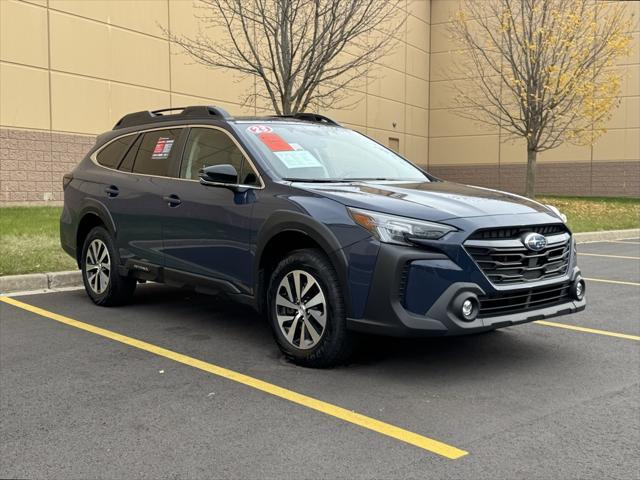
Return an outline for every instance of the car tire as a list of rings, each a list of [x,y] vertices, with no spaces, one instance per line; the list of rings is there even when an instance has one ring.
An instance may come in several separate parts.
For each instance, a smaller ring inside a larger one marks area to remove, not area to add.
[[[88,295],[95,304],[101,306],[115,306],[124,304],[130,301],[134,293],[137,283],[134,278],[120,275],[117,268],[119,263],[113,239],[107,230],[102,227],[94,227],[86,237],[83,245],[80,263],[84,286]]]
[[[313,249],[304,249],[292,252],[279,263],[272,274],[267,296],[268,308],[268,315],[275,339],[282,352],[292,362],[302,366],[316,368],[328,368],[345,362],[352,352],[352,337],[346,326],[346,309],[337,274],[329,260],[321,251]]]

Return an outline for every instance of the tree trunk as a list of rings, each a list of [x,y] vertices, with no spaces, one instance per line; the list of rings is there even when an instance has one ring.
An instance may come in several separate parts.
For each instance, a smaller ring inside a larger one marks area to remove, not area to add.
[[[537,151],[528,148],[527,153],[526,185],[525,194],[528,198],[535,198],[535,191],[536,169],[536,163]]]

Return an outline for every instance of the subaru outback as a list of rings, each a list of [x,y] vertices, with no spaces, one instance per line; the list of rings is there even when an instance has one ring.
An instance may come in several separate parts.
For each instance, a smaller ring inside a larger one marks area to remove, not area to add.
[[[472,334],[579,311],[585,308],[585,285],[577,265],[575,241],[559,210],[514,194],[442,181],[377,142],[326,117],[307,113],[283,116],[232,117],[221,108],[205,106],[126,114],[111,130],[99,136],[94,147],[64,181],[64,207],[61,219],[61,245],[79,264],[88,296],[96,305],[111,306],[129,302],[138,282],[151,281],[227,296],[263,312],[284,355],[300,365],[323,368],[346,361],[353,345],[355,332],[400,336]]]

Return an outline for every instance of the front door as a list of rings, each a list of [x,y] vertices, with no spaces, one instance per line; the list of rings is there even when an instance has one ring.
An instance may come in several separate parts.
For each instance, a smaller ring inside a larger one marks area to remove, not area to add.
[[[251,218],[254,205],[258,198],[259,178],[239,146],[229,133],[219,127],[194,127],[189,130],[178,178],[169,180],[165,186],[165,197],[174,201],[174,206],[170,207],[163,224],[163,250],[168,274],[173,269],[179,272],[201,276],[229,286],[231,290],[246,291],[251,288],[252,258],[249,250]],[[239,175],[238,183],[245,184],[246,188],[236,189],[201,185],[198,172],[204,167],[219,164],[229,164],[234,166]]]

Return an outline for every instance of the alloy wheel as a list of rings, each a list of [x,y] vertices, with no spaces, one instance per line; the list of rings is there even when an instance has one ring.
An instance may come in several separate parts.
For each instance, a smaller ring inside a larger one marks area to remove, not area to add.
[[[85,270],[88,283],[92,291],[97,294],[102,294],[107,288],[109,284],[111,271],[110,258],[107,246],[101,239],[94,239],[90,244],[87,250],[85,260]]]
[[[310,349],[318,344],[325,330],[327,318],[327,304],[324,293],[318,281],[308,272],[301,270],[292,270],[282,279],[278,287],[276,295],[276,315],[279,327],[283,335],[290,344],[299,349]]]

